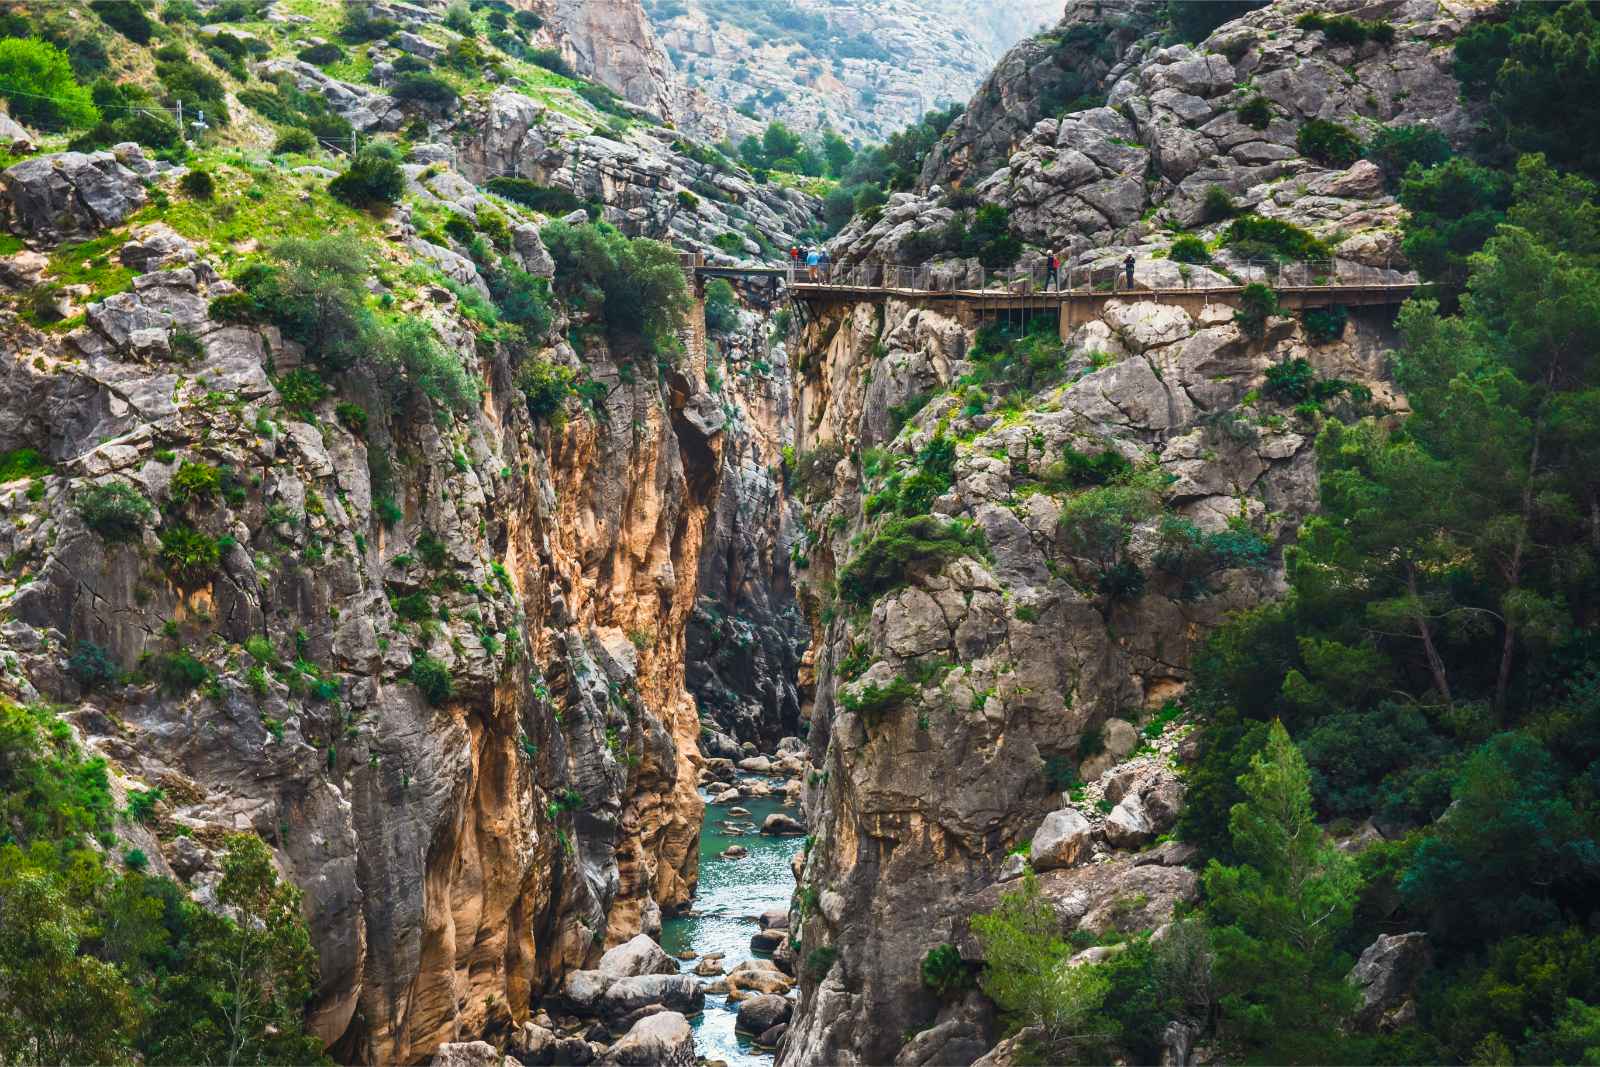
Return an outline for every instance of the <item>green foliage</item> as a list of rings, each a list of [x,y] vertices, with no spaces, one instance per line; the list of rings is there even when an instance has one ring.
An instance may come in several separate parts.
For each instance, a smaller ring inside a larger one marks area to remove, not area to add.
[[[37,477],[51,473],[52,467],[36,449],[28,448],[21,448],[0,454],[0,485],[25,478]]]
[[[871,682],[860,688],[859,692],[841,691],[839,701],[840,705],[845,711],[858,714],[870,722],[875,722],[886,712],[907,703],[917,696],[918,690],[916,685],[906,678],[896,677],[883,686]]]
[[[1337,1022],[1357,1003],[1357,992],[1344,978],[1351,962],[1339,952],[1340,941],[1351,919],[1359,880],[1353,860],[1325,840],[1313,817],[1309,769],[1280,722],[1269,726],[1265,747],[1250,762],[1250,771],[1239,780],[1245,799],[1231,809],[1229,823],[1235,851],[1244,862],[1232,867],[1211,860],[1204,875],[1208,912],[1214,926],[1215,974],[1223,1023],[1232,1038],[1271,1063],[1313,1060],[1335,1040]]]
[[[788,485],[807,503],[818,503],[830,498],[835,478],[835,470],[840,460],[844,458],[844,448],[833,442],[822,442],[815,448],[800,453],[794,457],[788,471]]]
[[[92,691],[110,686],[121,680],[122,672],[120,666],[108,650],[90,641],[81,641],[67,659],[66,670],[85,691]]]
[[[1302,155],[1317,162],[1336,167],[1347,167],[1361,157],[1363,149],[1360,140],[1352,131],[1340,124],[1322,119],[1312,118],[1302,125],[1297,134],[1297,148]]]
[[[1266,130],[1270,124],[1274,114],[1270,100],[1262,94],[1256,93],[1250,97],[1235,110],[1240,121],[1256,130]]]
[[[127,543],[138,539],[156,510],[132,485],[121,482],[107,482],[92,486],[78,494],[76,506],[86,526],[109,543]]]
[[[1160,570],[1177,578],[1180,584],[1176,598],[1182,600],[1199,599],[1212,593],[1211,580],[1221,572],[1243,568],[1261,569],[1267,565],[1270,546],[1261,536],[1240,520],[1221,530],[1204,533],[1191,521],[1174,516],[1165,516],[1162,521],[1154,564]]]
[[[0,39],[0,97],[6,100],[9,113],[20,122],[51,128],[62,126],[77,128],[91,127],[99,121],[100,113],[87,89],[77,82],[66,54],[54,45],[41,40],[7,36]]]
[[[1102,970],[1093,966],[1066,967],[1073,950],[1060,938],[1055,910],[1041,894],[1032,871],[1025,874],[1020,888],[1005,893],[995,911],[973,917],[970,925],[982,948],[985,965],[978,984],[1017,1027],[1034,1026],[1039,1034],[1037,1052],[1053,1063],[1076,1057],[1111,1036],[1099,1014],[1111,987]]]
[[[1186,234],[1180,236],[1173,241],[1169,251],[1169,258],[1177,262],[1195,264],[1204,264],[1209,262],[1211,257],[1204,241],[1196,236]]]
[[[1249,214],[1235,218],[1223,235],[1223,243],[1242,256],[1303,260],[1326,258],[1331,255],[1331,248],[1307,231],[1291,223]]]
[[[1320,12],[1312,11],[1302,15],[1296,21],[1296,26],[1303,29],[1323,32],[1329,41],[1337,45],[1356,46],[1372,41],[1384,44],[1392,43],[1395,37],[1394,27],[1386,21],[1366,21],[1347,15],[1326,15]]]
[[[1324,308],[1308,308],[1301,314],[1307,337],[1313,344],[1324,344],[1340,339],[1344,334],[1348,319],[1348,310],[1342,305],[1334,305]]]
[[[525,399],[530,416],[534,421],[546,423],[557,431],[565,424],[565,399],[576,392],[576,376],[570,368],[544,360],[529,360],[519,371],[516,382]]]
[[[183,523],[175,523],[160,530],[160,558],[169,575],[180,584],[193,587],[208,583],[215,575],[221,560],[221,544],[217,538]]]
[[[551,221],[541,233],[556,263],[557,291],[578,311],[602,320],[612,343],[624,354],[675,355],[681,347],[678,337],[692,303],[674,250],[660,242],[643,238],[629,239],[607,223],[593,223],[576,226]]]
[[[805,958],[803,966],[803,973],[805,977],[814,982],[820,982],[832,968],[837,958],[837,951],[830,946],[822,946],[808,952]]]
[[[1086,490],[1071,498],[1063,505],[1058,526],[1061,543],[1084,579],[1094,583],[1108,601],[1131,599],[1143,591],[1144,577],[1126,555],[1135,527],[1157,515],[1161,507],[1158,484],[1153,478],[1140,474],[1131,474],[1114,482]]]
[[[1235,311],[1234,321],[1246,336],[1260,339],[1264,336],[1266,322],[1281,312],[1276,292],[1266,285],[1259,283],[1252,283],[1245,286],[1240,295],[1240,307]]]
[[[210,678],[210,671],[204,664],[186,650],[160,654],[151,658],[148,671],[160,684],[165,691],[173,695],[184,695],[206,683]]]
[[[730,283],[724,279],[713,279],[707,284],[704,304],[706,327],[712,333],[728,333],[738,327],[738,305],[736,296]]]
[[[179,182],[180,188],[186,195],[197,200],[212,200],[215,193],[215,180],[209,171],[198,168],[191,168]]]
[[[974,983],[974,976],[962,960],[959,950],[952,944],[945,943],[934,947],[925,954],[920,965],[920,974],[923,985],[942,997],[948,997],[971,987]]]
[[[1392,190],[1398,189],[1402,178],[1406,176],[1413,165],[1425,170],[1446,163],[1454,154],[1448,138],[1436,127],[1424,124],[1388,125],[1377,130],[1366,145],[1365,155],[1382,170],[1387,187]]]
[[[136,0],[97,0],[91,8],[106,25],[136,44],[149,44],[155,26],[149,19],[142,4]]]
[[[1492,104],[1503,125],[1505,143],[1515,151],[1543,153],[1556,166],[1576,168],[1590,175],[1600,175],[1600,71],[1600,22],[1587,4],[1573,1],[1560,6],[1528,5],[1536,10],[1516,15],[1504,40],[1504,57],[1493,78]]]
[[[204,504],[212,502],[220,492],[222,483],[221,471],[215,465],[185,460],[174,474],[170,483],[169,490],[172,501],[181,507],[191,504]]]
[[[458,93],[450,83],[440,76],[422,72],[407,72],[399,75],[389,93],[398,101],[421,103],[443,108],[451,107],[458,98]]]
[[[398,202],[404,187],[404,176],[392,149],[378,143],[370,143],[361,147],[346,170],[329,182],[328,192],[336,198],[358,209],[376,209]]]
[[[318,147],[317,137],[309,130],[297,127],[284,130],[275,141],[271,151],[274,155],[297,154],[311,154],[317,151]]]
[[[950,560],[965,555],[983,555],[987,550],[981,529],[959,520],[946,522],[926,515],[890,518],[838,574],[839,595],[845,602],[859,606],[868,605],[881,595],[908,583],[919,569],[935,570]]]
[[[441,706],[452,697],[454,690],[453,680],[449,670],[443,663],[425,654],[420,654],[414,658],[408,677],[430,704],[436,706]]]
[[[1468,275],[1468,256],[1479,250],[1503,220],[1512,198],[1513,184],[1510,176],[1458,157],[1430,169],[1409,171],[1401,181],[1399,199],[1408,212],[1404,225],[1403,253],[1424,279],[1458,290],[1464,286]]]

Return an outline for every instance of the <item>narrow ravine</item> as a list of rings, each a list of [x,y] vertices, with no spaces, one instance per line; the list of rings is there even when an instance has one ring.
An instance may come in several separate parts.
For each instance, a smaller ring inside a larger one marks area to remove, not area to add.
[[[729,831],[728,823],[759,828],[768,815],[777,812],[796,816],[795,805],[787,804],[783,794],[776,791],[769,797],[743,797],[722,805],[707,801],[700,845],[700,871],[698,887],[690,912],[664,921],[661,947],[677,958],[693,953],[694,958],[681,960],[682,971],[691,974],[701,958],[721,952],[725,972],[751,957],[771,955],[752,951],[750,938],[760,930],[759,915],[770,909],[787,909],[795,885],[790,860],[803,846],[803,838]],[[729,1003],[726,994],[707,992],[704,1012],[692,1022],[698,1055],[708,1062],[720,1061],[731,1066],[771,1064],[772,1052],[757,1049],[749,1035],[735,1034],[737,1004]],[[722,853],[735,843],[749,851],[740,859],[723,858]],[[743,808],[750,815],[730,815],[729,808]],[[771,779],[774,788],[783,780]]]

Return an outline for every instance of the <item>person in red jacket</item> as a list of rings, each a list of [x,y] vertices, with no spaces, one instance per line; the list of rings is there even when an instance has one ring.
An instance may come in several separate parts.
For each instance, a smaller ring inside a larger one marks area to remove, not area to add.
[[[1045,282],[1047,292],[1053,284],[1058,292],[1060,288],[1060,278],[1059,273],[1060,259],[1056,251],[1051,251],[1047,258],[1047,272]]]

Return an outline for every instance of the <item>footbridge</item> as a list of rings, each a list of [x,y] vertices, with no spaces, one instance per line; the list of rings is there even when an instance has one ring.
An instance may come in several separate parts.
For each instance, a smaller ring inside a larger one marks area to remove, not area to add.
[[[975,324],[991,319],[1046,312],[1059,314],[1061,339],[1066,340],[1077,326],[1100,315],[1110,300],[1150,300],[1176,306],[1196,316],[1212,305],[1238,306],[1246,287],[1254,282],[1273,288],[1281,308],[1291,311],[1337,306],[1348,308],[1399,305],[1419,287],[1415,274],[1343,260],[1298,262],[1254,260],[1229,263],[1227,273],[1160,260],[1137,263],[1131,286],[1117,261],[1091,265],[1072,264],[1051,278],[1044,269],[964,272],[893,264],[865,264],[844,268],[708,265],[701,254],[682,253],[684,272],[692,276],[696,298],[703,298],[705,281],[712,278],[738,279],[783,290],[790,300],[818,310],[831,305],[891,301],[940,306],[964,323]]]

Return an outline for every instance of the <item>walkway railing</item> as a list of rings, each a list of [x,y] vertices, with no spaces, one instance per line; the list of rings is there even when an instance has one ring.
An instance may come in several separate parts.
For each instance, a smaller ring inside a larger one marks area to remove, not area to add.
[[[790,285],[911,292],[958,292],[1016,296],[1055,292],[1180,291],[1228,288],[1259,282],[1277,288],[1411,287],[1417,283],[1414,273],[1342,259],[1294,261],[1249,258],[1196,266],[1166,260],[1154,278],[1148,260],[1138,262],[1131,288],[1121,262],[1071,263],[1053,274],[1042,266],[1024,269],[953,268],[949,266],[866,263],[849,266],[789,267],[786,273]]]

